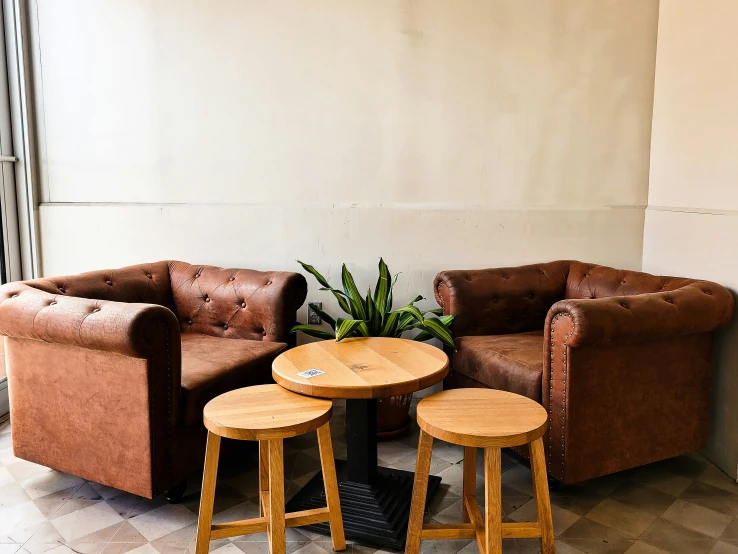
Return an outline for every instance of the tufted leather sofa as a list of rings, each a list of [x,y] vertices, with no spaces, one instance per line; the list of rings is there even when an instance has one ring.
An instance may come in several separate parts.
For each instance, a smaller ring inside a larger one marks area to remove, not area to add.
[[[306,298],[307,286],[304,277],[296,273],[225,269],[169,260],[111,270],[7,284],[0,287],[0,334],[4,335],[9,384],[14,452],[18,457],[126,491],[151,498],[177,484],[202,463],[206,443],[201,410],[212,397],[231,389],[271,381],[271,360],[285,348],[298,308]]]
[[[577,482],[700,449],[708,438],[711,367],[714,331],[732,318],[734,302],[730,292],[716,283],[683,278],[663,277],[573,261],[556,262],[507,268],[440,272],[435,279],[435,296],[444,313],[456,315],[453,327],[458,349],[452,360],[452,370],[444,383],[446,387],[487,387],[515,392],[541,402],[550,414],[549,432],[545,440],[549,474],[564,483]]]

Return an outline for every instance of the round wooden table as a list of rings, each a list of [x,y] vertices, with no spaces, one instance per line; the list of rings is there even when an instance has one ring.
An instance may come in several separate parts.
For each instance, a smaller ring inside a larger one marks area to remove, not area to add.
[[[276,382],[288,390],[313,397],[346,399],[347,461],[336,460],[342,510],[346,535],[350,539],[399,550],[404,546],[415,473],[381,467],[377,464],[377,398],[412,393],[439,382],[448,374],[448,358],[442,350],[421,342],[395,338],[352,338],[337,342],[329,340],[307,344],[287,351],[274,360],[272,373]],[[293,497],[287,507],[291,512],[325,506],[322,476],[318,474]],[[429,480],[428,499],[434,493],[441,480],[436,477]],[[327,534],[328,526],[324,524],[312,527],[317,531]]]

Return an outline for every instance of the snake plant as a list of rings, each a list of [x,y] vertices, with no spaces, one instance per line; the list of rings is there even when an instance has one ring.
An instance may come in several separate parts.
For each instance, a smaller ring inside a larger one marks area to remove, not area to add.
[[[400,309],[393,310],[393,291],[398,275],[392,277],[386,264],[380,257],[379,264],[379,276],[374,291],[369,288],[365,297],[360,294],[353,277],[344,264],[342,268],[342,290],[333,288],[323,276],[312,266],[297,260],[306,271],[315,277],[321,286],[320,290],[331,292],[341,308],[349,317],[345,318],[334,318],[325,312],[316,304],[310,302],[309,307],[331,326],[331,331],[304,324],[297,324],[292,328],[292,332],[300,331],[310,336],[338,341],[348,337],[401,337],[404,333],[415,330],[421,331],[413,339],[419,341],[425,341],[436,338],[449,347],[455,349],[454,341],[449,329],[454,317],[450,315],[442,315],[441,308],[430,310],[421,310],[414,304],[424,299],[420,295]]]

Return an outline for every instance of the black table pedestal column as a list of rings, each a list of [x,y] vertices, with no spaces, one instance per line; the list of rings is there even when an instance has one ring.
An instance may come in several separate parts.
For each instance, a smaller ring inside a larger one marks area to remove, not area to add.
[[[414,473],[377,466],[377,452],[376,417],[377,403],[375,399],[365,400],[346,400],[347,452],[347,461],[336,460],[340,498],[346,539],[400,551],[405,542],[412,492]],[[319,471],[288,503],[287,511],[299,511],[326,506],[322,475]],[[431,499],[441,481],[440,477],[430,476],[427,501]],[[324,534],[330,534],[328,523],[305,527],[310,530]]]
[[[346,405],[347,475],[347,479],[353,482],[369,485],[376,483],[377,471],[377,403],[376,399],[348,399]]]

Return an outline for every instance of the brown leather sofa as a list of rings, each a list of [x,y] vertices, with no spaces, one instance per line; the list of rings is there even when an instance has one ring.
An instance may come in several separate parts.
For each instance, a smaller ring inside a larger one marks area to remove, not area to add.
[[[205,443],[202,409],[212,397],[232,389],[271,381],[271,360],[286,347],[297,309],[306,299],[307,286],[304,277],[295,273],[226,269],[168,261],[9,284],[0,287],[0,334],[5,336],[14,454],[18,457],[149,498],[182,483],[188,474],[203,463]]]
[[[545,440],[549,474],[563,483],[577,482],[700,449],[708,439],[711,368],[714,330],[731,320],[734,302],[730,292],[716,283],[683,278],[663,277],[573,261],[556,262],[507,268],[440,272],[435,279],[435,297],[445,313],[455,315],[453,330],[459,351],[453,354],[452,370],[444,383],[446,387],[486,387],[514,392],[541,402],[550,414],[550,428]]]

